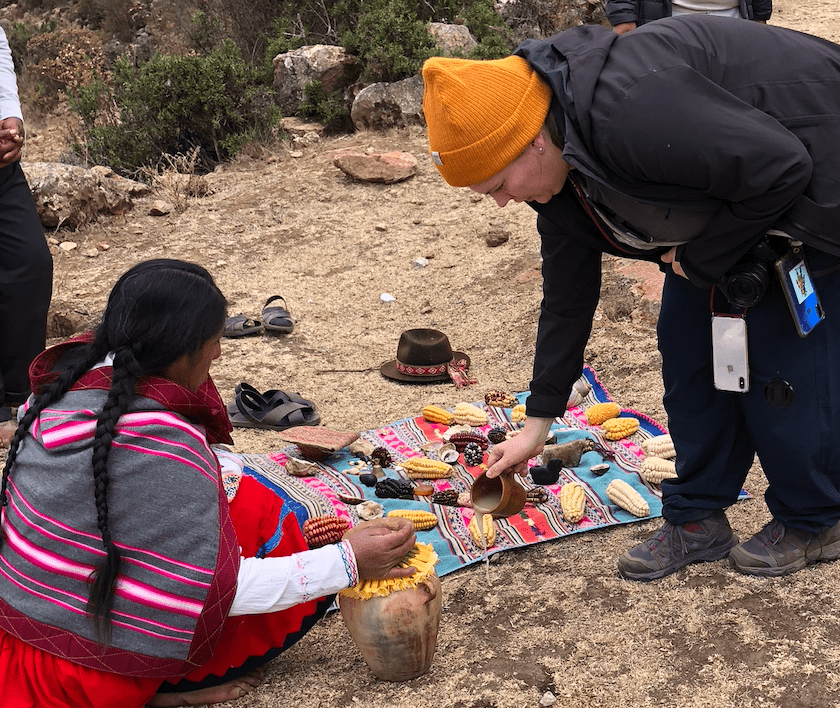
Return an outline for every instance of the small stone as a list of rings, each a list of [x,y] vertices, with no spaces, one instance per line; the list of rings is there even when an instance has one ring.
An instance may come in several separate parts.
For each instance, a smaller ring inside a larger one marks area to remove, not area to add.
[[[149,216],[164,216],[170,214],[173,210],[172,205],[162,200],[155,200],[152,204],[148,212]]]
[[[485,234],[485,241],[488,247],[498,247],[509,241],[510,237],[510,233],[502,229],[492,229]]]
[[[70,241],[66,241],[59,244],[59,248],[64,251],[69,252],[74,250],[78,247],[77,243]]]
[[[290,157],[295,159],[302,158],[304,153],[302,151],[296,150],[294,151],[290,151],[289,154]]]
[[[417,268],[425,268],[429,263],[427,259],[423,257],[419,257],[412,262],[412,265]]]
[[[392,302],[396,300],[394,296],[389,293],[382,293],[380,296],[380,301],[385,302]]]
[[[540,706],[547,707],[553,705],[557,700],[555,696],[551,692],[547,691],[542,697],[539,702]]]
[[[107,251],[111,248],[109,244],[104,242],[101,242],[95,245],[98,251],[103,252]]]

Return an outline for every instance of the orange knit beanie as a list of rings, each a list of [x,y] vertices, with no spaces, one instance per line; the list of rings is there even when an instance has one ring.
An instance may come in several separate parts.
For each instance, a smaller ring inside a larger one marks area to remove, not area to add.
[[[546,118],[551,102],[551,89],[522,57],[510,56],[502,59],[481,61],[438,57],[431,58],[423,64],[424,96],[423,106],[432,158],[444,179],[452,186],[463,187],[480,183],[498,173],[522,153],[529,143],[536,138]]]

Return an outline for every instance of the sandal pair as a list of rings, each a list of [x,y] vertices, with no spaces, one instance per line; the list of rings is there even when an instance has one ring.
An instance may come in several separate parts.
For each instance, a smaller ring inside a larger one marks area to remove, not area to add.
[[[317,426],[321,419],[315,408],[315,404],[296,393],[288,393],[278,389],[270,390],[261,393],[249,384],[243,382],[236,386],[234,399],[227,407],[232,426],[243,428],[257,428],[275,430],[282,430],[297,426]]]
[[[228,337],[238,337],[262,333],[266,331],[281,334],[290,334],[294,328],[294,321],[288,309],[284,297],[275,294],[267,300],[262,310],[261,319],[250,318],[242,313],[226,319],[223,336]],[[271,305],[276,302],[283,302],[279,304]]]

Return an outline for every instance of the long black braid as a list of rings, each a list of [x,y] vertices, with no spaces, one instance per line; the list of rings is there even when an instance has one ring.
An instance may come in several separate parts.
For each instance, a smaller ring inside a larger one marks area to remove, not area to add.
[[[97,523],[107,555],[105,561],[91,575],[92,587],[87,608],[88,612],[96,619],[98,636],[109,641],[111,611],[113,604],[115,586],[121,555],[112,538],[108,523],[108,510],[107,493],[109,482],[107,463],[119,419],[128,408],[133,397],[136,384],[144,373],[136,358],[131,346],[118,350],[114,355],[112,384],[102,410],[98,417],[94,438],[92,459]]]
[[[95,622],[98,636],[109,643],[114,590],[120,564],[120,553],[111,535],[108,510],[108,459],[119,419],[129,408],[139,379],[145,375],[162,373],[165,368],[185,355],[193,355],[222,329],[226,312],[226,301],[206,270],[197,265],[171,259],[157,259],[138,264],[124,274],[114,286],[93,342],[82,349],[77,362],[70,365],[54,383],[47,385],[33,401],[20,423],[10,444],[0,489],[0,504],[6,505],[8,479],[21,445],[32,423],[43,410],[63,397],[80,378],[110,352],[114,354],[112,383],[95,429],[92,461],[97,522],[106,554],[105,560],[91,575],[92,586],[87,609]]]

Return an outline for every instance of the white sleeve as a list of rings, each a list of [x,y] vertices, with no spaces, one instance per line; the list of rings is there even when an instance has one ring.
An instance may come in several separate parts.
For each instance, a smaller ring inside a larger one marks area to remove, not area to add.
[[[16,78],[12,56],[5,32],[0,26],[0,120],[10,117],[17,117],[23,119],[21,107],[18,95]]]
[[[355,556],[351,545],[347,540],[320,548],[297,553],[290,556],[273,558],[241,558],[236,592],[229,616],[270,613],[291,607],[300,603],[330,595],[356,584],[359,578]]]

